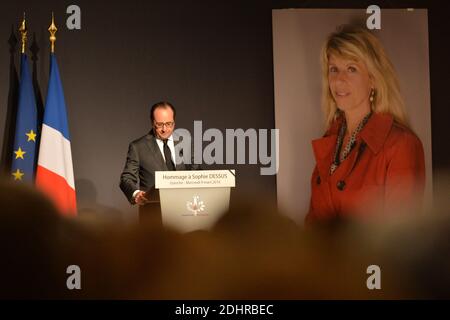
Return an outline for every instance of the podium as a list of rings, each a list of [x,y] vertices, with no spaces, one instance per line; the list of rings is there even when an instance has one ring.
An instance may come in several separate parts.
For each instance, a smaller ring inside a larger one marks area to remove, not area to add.
[[[184,233],[199,230],[210,230],[214,225],[229,209],[230,193],[230,188],[235,186],[235,170],[201,170],[199,171],[155,171],[155,188],[159,190],[162,219],[163,226]]]

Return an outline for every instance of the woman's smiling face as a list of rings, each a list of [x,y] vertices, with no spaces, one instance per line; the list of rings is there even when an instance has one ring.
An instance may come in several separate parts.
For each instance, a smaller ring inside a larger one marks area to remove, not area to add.
[[[370,111],[370,105],[369,98],[371,90],[373,86],[367,67],[363,62],[339,57],[334,55],[330,55],[328,66],[328,81],[330,90],[338,108],[345,112],[354,110],[358,108],[368,108]]]

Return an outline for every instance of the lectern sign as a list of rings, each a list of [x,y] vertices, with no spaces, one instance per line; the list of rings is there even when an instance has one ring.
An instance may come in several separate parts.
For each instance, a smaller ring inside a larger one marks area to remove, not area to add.
[[[156,172],[156,182],[155,186],[157,189],[172,188],[200,188],[223,187],[235,187],[235,170],[205,170],[203,171],[160,171]]]
[[[183,232],[188,232],[196,230],[209,230],[217,221],[229,208],[230,194],[230,188],[235,186],[235,170],[203,170],[201,171],[157,171],[155,174],[155,188],[159,189],[163,224],[167,227]]]

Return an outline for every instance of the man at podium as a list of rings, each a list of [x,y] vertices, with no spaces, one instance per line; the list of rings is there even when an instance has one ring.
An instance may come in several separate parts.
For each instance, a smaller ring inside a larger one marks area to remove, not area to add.
[[[160,223],[161,217],[159,198],[159,192],[154,188],[155,182],[155,171],[182,170],[193,170],[197,169],[198,165],[181,163],[177,165],[175,149],[176,142],[173,137],[173,131],[175,127],[175,121],[176,111],[171,103],[162,101],[155,104],[151,107],[150,113],[150,117],[152,124],[152,130],[147,134],[131,142],[129,146],[126,163],[120,178],[120,187],[130,203],[139,205],[139,213],[140,219],[148,218],[157,219]]]

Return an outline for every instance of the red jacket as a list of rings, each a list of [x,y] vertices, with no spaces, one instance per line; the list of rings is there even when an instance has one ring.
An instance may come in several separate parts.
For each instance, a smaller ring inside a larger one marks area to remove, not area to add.
[[[389,213],[396,205],[420,198],[423,194],[425,179],[424,153],[422,144],[418,137],[410,130],[393,121],[392,115],[374,113],[359,134],[355,146],[347,157],[330,177],[329,170],[335,150],[338,132],[342,119],[333,122],[325,136],[312,142],[316,162],[311,181],[311,196],[310,209],[305,219],[307,224],[340,216],[360,217],[375,214]]]

